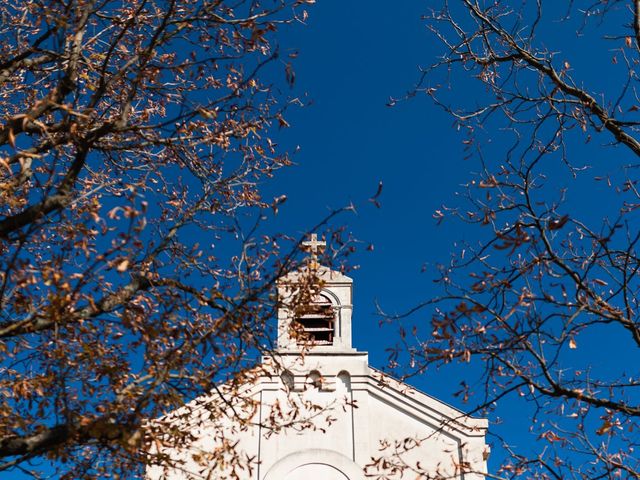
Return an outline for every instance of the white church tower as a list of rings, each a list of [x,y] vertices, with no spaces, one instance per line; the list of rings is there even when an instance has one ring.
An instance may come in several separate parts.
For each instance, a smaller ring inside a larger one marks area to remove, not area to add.
[[[367,353],[358,351],[352,345],[352,279],[342,274],[317,264],[317,253],[324,245],[314,234],[309,242],[303,242],[312,254],[304,270],[288,274],[278,282],[279,305],[277,350],[274,355],[262,359],[263,370],[244,390],[244,395],[253,400],[245,418],[236,418],[228,410],[237,411],[236,398],[222,398],[220,392],[196,400],[161,420],[165,422],[188,422],[193,425],[193,441],[182,449],[163,452],[175,462],[174,468],[155,466],[148,469],[147,478],[151,480],[168,479],[175,480],[236,478],[252,480],[364,480],[368,478],[481,480],[485,478],[488,449],[485,440],[488,421],[469,417],[462,412],[410,387],[369,366]],[[231,460],[225,462],[212,454],[222,441],[234,446],[235,459],[245,459],[244,469]],[[301,285],[306,285],[311,274],[314,278],[315,292],[302,303],[300,299]],[[227,416],[211,413],[216,409],[227,412]]]

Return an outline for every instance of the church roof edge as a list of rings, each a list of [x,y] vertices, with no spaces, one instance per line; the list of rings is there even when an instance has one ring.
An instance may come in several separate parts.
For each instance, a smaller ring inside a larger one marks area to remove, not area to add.
[[[302,270],[295,270],[288,273],[277,279],[277,283],[282,284],[297,283],[302,276],[312,274],[317,276],[320,280],[331,283],[353,283],[353,279],[336,270],[333,270],[325,266],[320,266],[317,270],[310,272],[304,266]]]

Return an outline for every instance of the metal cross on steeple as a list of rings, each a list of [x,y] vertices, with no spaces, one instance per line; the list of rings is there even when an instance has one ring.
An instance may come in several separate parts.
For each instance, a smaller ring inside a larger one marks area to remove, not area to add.
[[[316,233],[311,233],[309,241],[303,241],[301,245],[304,250],[310,252],[311,261],[315,264],[317,263],[318,253],[323,251],[326,246],[326,242],[323,240],[318,240]]]

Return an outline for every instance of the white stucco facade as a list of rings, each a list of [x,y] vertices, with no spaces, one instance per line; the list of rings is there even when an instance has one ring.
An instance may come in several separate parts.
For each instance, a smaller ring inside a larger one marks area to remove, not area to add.
[[[188,422],[193,425],[193,441],[181,448],[167,451],[168,457],[179,461],[179,469],[155,466],[148,469],[147,476],[152,480],[163,478],[175,480],[237,477],[249,480],[364,480],[385,473],[387,478],[407,479],[428,478],[479,480],[484,478],[488,450],[485,440],[487,420],[473,418],[370,367],[366,353],[357,351],[351,346],[352,281],[343,274],[320,268],[323,300],[330,299],[334,314],[333,333],[324,345],[301,347],[291,331],[292,312],[287,308],[287,299],[295,290],[298,274],[288,275],[279,284],[279,295],[284,301],[279,313],[278,355],[263,359],[264,372],[242,388],[242,395],[253,400],[254,407],[240,422],[233,413],[235,398],[224,398],[224,389],[195,401],[166,417],[172,422]],[[249,468],[233,471],[232,463],[212,462],[207,454],[221,441],[229,442],[246,462]],[[218,405],[217,411],[226,411],[228,415],[212,415],[209,405]]]

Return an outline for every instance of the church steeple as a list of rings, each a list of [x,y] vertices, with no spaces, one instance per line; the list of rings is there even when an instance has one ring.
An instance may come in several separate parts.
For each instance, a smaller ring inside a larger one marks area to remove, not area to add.
[[[319,264],[317,255],[327,244],[322,240],[318,240],[317,234],[311,234],[310,240],[301,243],[301,247],[311,253],[305,264],[300,270],[288,274],[278,281],[278,351],[283,352],[299,352],[305,350],[311,353],[354,352],[351,341],[352,293],[352,279],[340,273]]]
[[[487,469],[486,420],[472,418],[369,366],[367,353],[357,351],[351,346],[352,279],[318,263],[318,252],[324,242],[313,235],[304,245],[311,254],[301,267],[278,280],[278,345],[276,353],[263,356],[263,369],[255,369],[256,377],[250,377],[241,384],[229,382],[159,420],[154,430],[160,434],[167,428],[189,433],[187,442],[167,448],[159,441],[153,456],[166,464],[149,467],[148,480],[185,480],[203,476],[234,477],[238,463],[225,461],[227,453],[246,460],[253,480],[363,480],[374,459],[377,474],[393,474],[396,465],[417,465],[416,471],[426,478],[447,478],[451,480],[484,480]],[[224,452],[221,462],[216,455],[219,450]]]

